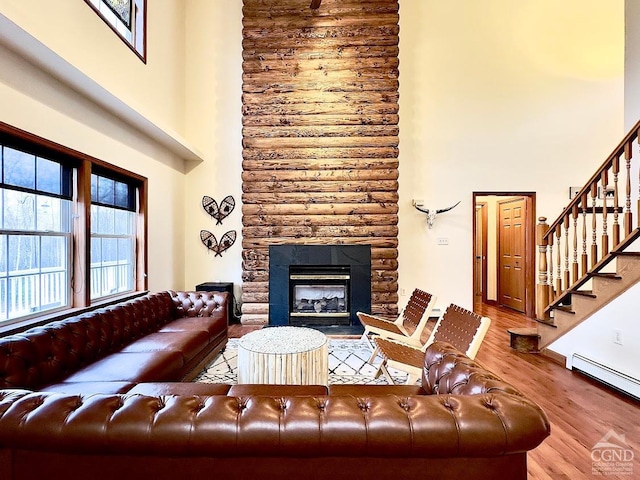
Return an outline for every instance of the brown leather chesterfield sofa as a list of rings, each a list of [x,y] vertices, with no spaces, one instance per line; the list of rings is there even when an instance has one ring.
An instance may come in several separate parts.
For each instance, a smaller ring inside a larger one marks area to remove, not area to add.
[[[77,395],[50,391],[0,390],[0,479],[130,479],[179,480],[210,478],[231,479],[325,479],[338,480],[419,478],[444,480],[477,479],[527,479],[526,455],[549,435],[549,422],[544,412],[532,400],[447,344],[435,342],[427,349],[421,386],[380,386],[346,385],[317,386],[231,385],[176,382],[141,382],[124,394]]]
[[[0,388],[22,388],[75,394],[106,393],[124,393],[140,382],[192,380],[227,344],[227,294],[215,292],[185,292],[167,291],[148,294],[136,299],[30,329],[22,333],[0,338]]]

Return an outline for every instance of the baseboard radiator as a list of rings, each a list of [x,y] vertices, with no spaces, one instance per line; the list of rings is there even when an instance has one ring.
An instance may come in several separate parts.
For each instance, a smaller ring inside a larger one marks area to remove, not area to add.
[[[583,373],[596,380],[606,384],[631,396],[640,400],[640,380],[580,354],[573,354],[572,361],[572,369]]]

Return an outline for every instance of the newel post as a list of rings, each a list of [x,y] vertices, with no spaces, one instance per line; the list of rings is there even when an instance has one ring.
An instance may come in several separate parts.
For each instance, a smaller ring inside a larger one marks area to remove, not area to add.
[[[541,320],[547,320],[551,317],[544,311],[549,304],[550,296],[550,287],[548,277],[547,251],[548,241],[545,237],[549,230],[549,225],[546,223],[547,217],[539,217],[536,229],[536,243],[538,246],[539,255],[538,268],[538,280],[536,294],[536,317]]]

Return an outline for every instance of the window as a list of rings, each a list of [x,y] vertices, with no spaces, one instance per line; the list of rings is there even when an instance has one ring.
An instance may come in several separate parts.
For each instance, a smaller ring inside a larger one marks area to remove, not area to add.
[[[135,188],[126,182],[116,180],[102,175],[91,174],[91,299],[94,299],[132,290],[134,289],[135,268]]]
[[[0,330],[10,324],[36,322],[39,316],[75,308],[82,308],[115,296],[146,290],[146,178],[0,123]]]
[[[71,217],[70,213],[71,199],[71,169],[57,162],[5,146],[0,146],[0,163],[2,172],[0,202],[2,206],[2,217],[0,227],[0,322],[31,315],[35,312],[69,306],[70,292],[69,272],[71,261]]]
[[[146,63],[146,0],[85,0],[115,33],[120,36],[127,45]]]

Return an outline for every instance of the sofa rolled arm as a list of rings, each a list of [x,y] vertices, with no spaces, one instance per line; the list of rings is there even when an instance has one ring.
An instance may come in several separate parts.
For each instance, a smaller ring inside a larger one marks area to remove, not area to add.
[[[229,296],[227,292],[186,291],[176,291],[168,290],[177,311],[177,317],[209,317],[220,314],[227,314],[228,308]]]
[[[444,342],[435,342],[426,348],[422,380],[422,388],[429,394],[454,394],[469,395],[496,392],[500,391],[511,394],[522,395],[515,387],[500,378],[484,367],[478,362],[471,359],[449,344]]]

